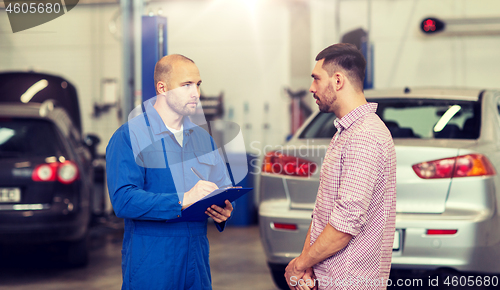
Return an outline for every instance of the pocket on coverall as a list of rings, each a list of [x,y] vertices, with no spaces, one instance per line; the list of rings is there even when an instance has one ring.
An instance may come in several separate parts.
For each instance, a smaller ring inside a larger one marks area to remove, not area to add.
[[[188,239],[184,237],[164,237],[140,235],[135,234],[132,239],[130,263],[130,289],[176,289],[185,282],[186,266],[185,258],[187,254],[187,246],[182,246],[188,244]]]

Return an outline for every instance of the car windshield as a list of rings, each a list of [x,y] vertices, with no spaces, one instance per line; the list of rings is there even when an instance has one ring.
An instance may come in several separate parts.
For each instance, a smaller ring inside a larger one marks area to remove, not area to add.
[[[0,118],[0,158],[19,157],[44,157],[64,155],[62,151],[63,148],[60,143],[54,124],[48,121],[36,119],[1,118]]]
[[[480,113],[480,102],[428,99],[373,99],[369,101],[378,103],[377,113],[385,123],[394,138],[450,139],[476,139],[479,137],[481,116]],[[335,134],[336,130],[332,122],[336,118],[334,114],[319,113],[314,119],[305,129],[299,137],[304,139],[313,138],[330,138]]]

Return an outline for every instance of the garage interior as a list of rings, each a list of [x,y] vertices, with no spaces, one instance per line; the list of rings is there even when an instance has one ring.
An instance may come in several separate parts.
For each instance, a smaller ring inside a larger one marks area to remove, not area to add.
[[[0,244],[0,289],[119,289],[121,285],[121,246],[123,235],[123,221],[115,216],[107,192],[104,173],[106,147],[113,133],[132,117],[130,112],[155,95],[152,77],[154,66],[159,57],[169,54],[182,54],[194,60],[199,69],[203,83],[201,87],[201,102],[205,118],[214,124],[216,142],[227,144],[236,136],[241,136],[243,145],[225,149],[231,154],[245,156],[248,175],[239,179],[243,187],[254,187],[252,192],[236,203],[240,210],[221,235],[210,222],[208,232],[213,289],[278,289],[270,272],[259,227],[260,180],[261,164],[267,152],[281,149],[313,112],[319,110],[309,90],[316,54],[333,43],[348,42],[355,44],[363,51],[368,63],[364,89],[399,89],[403,92],[417,87],[491,89],[499,88],[500,46],[500,2],[495,0],[170,0],[79,0],[74,7],[59,17],[39,25],[15,32],[7,6],[9,2],[0,3],[0,73],[31,72],[55,75],[66,80],[76,88],[82,135],[92,146],[96,180],[93,193],[100,202],[94,206],[88,245],[90,254],[87,266],[74,268],[63,266],[57,249],[61,245]],[[402,274],[427,280],[429,275],[417,267]],[[0,107],[8,97],[0,94]],[[428,289],[424,286],[401,288]]]

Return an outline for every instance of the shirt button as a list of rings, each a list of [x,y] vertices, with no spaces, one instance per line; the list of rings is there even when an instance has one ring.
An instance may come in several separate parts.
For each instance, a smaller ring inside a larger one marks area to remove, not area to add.
[[[180,201],[177,203],[181,204],[181,201]]]
[[[180,215],[177,215],[177,217],[180,217]]]

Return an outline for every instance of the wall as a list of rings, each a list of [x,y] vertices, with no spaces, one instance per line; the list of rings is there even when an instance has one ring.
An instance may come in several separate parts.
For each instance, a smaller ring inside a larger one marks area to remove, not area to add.
[[[374,46],[374,74],[375,88],[415,86],[445,86],[498,88],[498,68],[500,64],[500,54],[498,48],[500,44],[500,34],[487,36],[426,36],[419,30],[420,23],[425,17],[432,16],[446,18],[500,17],[500,1],[492,0],[477,1],[473,0],[372,0],[371,23],[371,41]],[[339,40],[343,33],[359,27],[368,29],[368,0],[313,0],[311,3],[313,16],[311,53],[314,55],[323,48]],[[336,13],[340,19],[329,18]]]
[[[157,14],[160,9],[168,20],[168,53],[181,53],[195,60],[200,70],[203,81],[202,92],[208,96],[224,93],[226,120],[235,122],[243,127],[247,148],[253,140],[253,147],[260,148],[265,144],[281,144],[289,131],[288,98],[283,91],[284,87],[289,86],[290,64],[289,15],[286,3],[281,1],[250,1],[240,0],[194,1],[167,1],[146,3],[143,12]],[[120,124],[115,109],[97,119],[91,117],[94,101],[101,95],[101,78],[115,78],[121,81],[121,44],[109,31],[110,22],[119,12],[119,4],[105,5],[79,5],[68,14],[50,22],[23,32],[12,34],[5,11],[0,9],[0,70],[34,69],[61,75],[73,82],[79,90],[84,132],[97,132],[103,141],[98,150],[103,153],[110,136]],[[269,114],[263,114],[265,103],[269,108]],[[269,128],[264,130],[264,124],[270,124]]]
[[[83,128],[84,132],[95,132],[102,138],[99,150],[102,154],[111,135],[120,123],[115,109],[98,119],[92,118],[93,104],[101,97],[101,78],[121,79],[121,42],[111,34],[108,27],[110,21],[119,10],[119,5],[79,5],[67,14],[54,20],[34,28],[13,34],[5,10],[0,10],[0,70],[32,70],[59,75],[65,77],[76,86],[79,96]]]
[[[251,147],[250,142],[254,142],[253,147],[261,148],[263,143],[278,144],[284,142],[285,136],[289,131],[288,100],[282,89],[290,83],[289,11],[284,1],[264,1],[220,0],[218,1],[174,1],[152,2],[145,7],[144,11],[156,13],[161,9],[163,16],[167,17],[168,49],[169,54],[180,53],[193,59],[199,67],[203,83],[201,88],[203,94],[214,96],[223,91],[226,111],[226,120],[235,122],[242,126],[247,148]],[[266,102],[269,107],[269,114],[263,113]],[[271,123],[269,129],[264,129],[264,123]]]
[[[168,53],[182,53],[196,61],[203,79],[202,92],[207,95],[224,93],[226,109],[225,119],[242,125],[248,148],[253,141],[252,150],[257,151],[265,145],[282,144],[289,131],[289,99],[283,88],[308,89],[315,56],[325,47],[338,41],[343,33],[359,27],[368,28],[368,0],[169,0],[145,3],[144,13],[161,11],[168,20]],[[374,46],[375,88],[414,86],[447,86],[498,87],[498,68],[500,64],[500,35],[463,37],[425,36],[419,31],[419,23],[425,16],[454,17],[488,17],[500,15],[500,0],[372,0],[371,19],[371,40]],[[113,78],[121,82],[121,43],[109,31],[109,24],[119,11],[119,4],[103,5],[79,5],[67,15],[27,31],[12,34],[5,11],[0,9],[0,70],[36,69],[62,75],[73,81],[79,90],[85,132],[98,132],[103,142],[99,149],[102,154],[112,132],[120,125],[115,109],[97,119],[91,117],[93,103],[101,96],[101,79]],[[270,110],[266,115],[263,109],[267,102]],[[316,108],[313,99],[308,95],[311,107]],[[263,129],[266,123],[270,124],[270,129]]]

